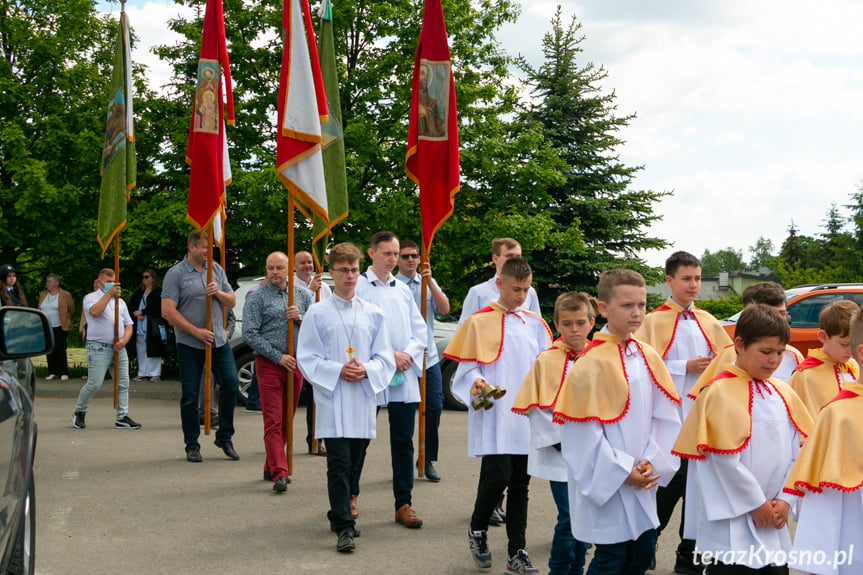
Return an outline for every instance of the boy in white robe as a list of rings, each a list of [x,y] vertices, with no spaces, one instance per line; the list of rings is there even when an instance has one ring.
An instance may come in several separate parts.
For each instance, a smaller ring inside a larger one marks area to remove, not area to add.
[[[787,317],[787,309],[785,292],[779,284],[769,281],[755,283],[749,286],[741,293],[741,298],[744,308],[756,303],[760,303],[775,308]],[[722,366],[728,363],[733,363],[736,359],[736,353],[733,343],[724,348],[711,362],[698,379],[689,393],[693,398],[697,396],[699,390],[706,385],[722,370]],[[774,373],[773,377],[788,383],[793,372],[803,360],[802,353],[788,343],[779,366]]]
[[[517,391],[538,354],[551,345],[551,332],[541,317],[522,308],[531,289],[532,272],[528,263],[523,258],[510,258],[502,267],[497,283],[500,298],[471,316],[457,329],[443,355],[459,363],[452,385],[453,393],[467,404],[489,386],[498,386],[508,391],[487,410],[470,410],[468,418],[468,457],[482,457],[478,489],[468,535],[471,557],[477,566],[491,568],[492,558],[487,541],[489,519],[503,492],[507,491],[506,527],[508,540],[507,573],[534,574],[538,572],[531,562],[525,549],[529,475],[527,469],[530,430],[528,421],[510,411]]]
[[[722,349],[731,344],[731,340],[715,318],[708,312],[693,305],[701,289],[701,262],[693,255],[684,251],[677,251],[667,258],[665,266],[665,280],[671,291],[671,297],[647,315],[641,327],[634,336],[655,348],[660,354],[674,382],[677,393],[681,400],[679,411],[681,422],[685,419],[693,402],[687,396],[701,374],[711,361]],[[686,505],[687,463],[683,461],[674,478],[665,486],[657,490],[657,511],[660,522],[657,532],[658,538],[667,525],[678,501],[682,501],[683,510],[678,532],[680,541],[677,547],[674,571],[684,575],[700,575],[702,569],[696,562],[694,554],[695,541],[686,534]]]
[[[400,251],[398,238],[392,232],[383,231],[373,234],[367,252],[373,264],[359,277],[356,290],[359,297],[380,307],[384,312],[384,318],[396,362],[396,373],[385,389],[378,394],[378,405],[386,405],[389,423],[391,460],[393,475],[392,485],[395,505],[395,521],[409,528],[420,528],[424,523],[412,508],[413,468],[414,459],[413,438],[417,408],[421,398],[418,378],[422,376],[423,358],[427,343],[427,328],[410,290],[403,282],[397,280],[391,273],[397,263]],[[352,504],[356,507],[356,496],[360,490],[356,484]]]
[[[850,323],[859,306],[850,300],[836,301],[824,307],[819,314],[819,329],[816,336],[822,344],[821,348],[810,349],[806,358],[795,370],[789,382],[791,386],[807,406],[813,418],[816,418],[822,407],[843,389],[845,383],[855,381],[859,370],[859,365],[853,358],[849,338]]]
[[[708,575],[754,574],[777,575],[789,573],[786,563],[791,543],[786,523],[793,497],[782,492],[782,487],[812,422],[808,410],[789,385],[770,376],[780,362],[790,335],[789,324],[782,313],[764,304],[754,304],[744,309],[736,326],[734,343],[737,354],[736,364],[729,364],[699,393],[674,446],[673,453],[691,460],[689,477],[695,498],[689,502],[695,512],[696,546]]]
[[[570,518],[566,464],[561,453],[560,426],[553,421],[552,414],[555,399],[564,379],[587,343],[587,337],[595,325],[596,303],[592,297],[582,292],[569,292],[559,296],[555,302],[554,317],[555,328],[562,335],[550,348],[540,353],[520,388],[512,409],[516,413],[528,416],[530,423],[530,450],[528,456],[528,472],[530,476],[548,480],[558,512],[549,561],[549,575],[580,575],[583,571],[588,544],[573,538]]]
[[[573,537],[594,543],[596,550],[587,575],[643,575],[650,565],[654,550],[658,521],[655,494],[650,488],[671,481],[680,461],[669,452],[680,426],[678,412],[679,400],[672,380],[659,354],[648,345],[631,337],[642,323],[646,308],[646,289],[643,277],[633,270],[616,269],[603,272],[598,283],[599,313],[609,320],[602,332],[596,333],[566,378],[555,402],[553,418],[564,425],[561,434],[562,452],[566,465]]]
[[[819,575],[858,575],[861,571],[860,564],[863,546],[863,443],[860,439],[863,435],[863,385],[858,381],[846,382],[842,391],[820,411],[811,434],[802,448],[785,484],[784,491],[802,498],[800,513],[789,563],[791,567],[804,572]],[[863,354],[863,310],[859,306],[850,326],[850,343],[855,359],[859,362]]]
[[[381,309],[357,297],[354,290],[359,276],[360,251],[353,244],[335,245],[328,255],[329,268],[335,284],[334,296],[312,305],[305,316],[299,332],[297,348],[297,363],[305,379],[315,386],[315,438],[325,440],[327,452],[327,481],[330,506],[328,513],[331,529],[338,534],[337,551],[350,552],[354,550],[355,520],[350,511],[352,473],[368,441],[375,437],[376,395],[386,387],[395,372],[395,362]]]

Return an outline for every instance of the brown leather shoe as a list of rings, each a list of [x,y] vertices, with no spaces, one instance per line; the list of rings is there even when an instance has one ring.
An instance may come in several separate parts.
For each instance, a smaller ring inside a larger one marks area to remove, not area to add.
[[[417,517],[416,512],[407,504],[405,504],[396,511],[395,516],[395,521],[409,528],[418,528],[423,525],[423,521]]]
[[[350,500],[350,510],[352,517],[356,518],[359,516],[358,503],[358,495],[351,495]]]

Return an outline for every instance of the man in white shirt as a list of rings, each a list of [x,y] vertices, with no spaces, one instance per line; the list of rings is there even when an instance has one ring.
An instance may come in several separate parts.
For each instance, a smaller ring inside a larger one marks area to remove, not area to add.
[[[332,290],[329,285],[323,282],[321,273],[315,274],[313,258],[311,253],[307,251],[299,251],[294,254],[294,273],[295,284],[310,291],[314,294],[319,288],[320,292],[319,302],[332,297]]]
[[[399,273],[395,277],[407,285],[412,292],[416,305],[420,307],[422,277],[428,277],[426,300],[426,320],[428,335],[426,360],[425,427],[425,464],[424,475],[429,481],[438,482],[441,478],[433,464],[438,458],[439,437],[438,432],[443,405],[442,376],[439,364],[439,359],[434,340],[434,321],[436,313],[447,314],[450,308],[448,298],[431,275],[431,268],[427,263],[420,273],[416,271],[420,262],[420,253],[416,242],[403,239],[400,243],[400,252],[398,264]]]
[[[129,380],[128,359],[125,346],[132,336],[133,322],[124,301],[120,299],[121,289],[119,283],[114,283],[115,275],[113,269],[105,268],[100,271],[96,283],[97,290],[84,297],[83,306],[87,324],[87,338],[86,343],[88,374],[87,381],[79,392],[74,413],[72,417],[73,427],[77,429],[85,429],[85,417],[91,398],[101,387],[108,369],[112,366],[116,351],[118,364],[118,404],[115,425],[116,429],[138,429],[142,426],[128,416],[128,396]],[[116,342],[114,331],[115,305],[119,305],[119,320],[116,333]]]

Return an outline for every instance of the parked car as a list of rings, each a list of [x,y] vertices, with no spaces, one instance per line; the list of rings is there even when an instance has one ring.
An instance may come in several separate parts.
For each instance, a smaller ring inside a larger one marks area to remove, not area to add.
[[[33,394],[35,380],[32,363],[28,358],[49,353],[53,348],[53,334],[45,316],[39,310],[17,307],[2,307],[0,311],[0,482],[5,482],[0,497],[0,573],[15,574],[31,574],[35,568],[35,489],[33,466],[37,429],[34,415]]]
[[[242,337],[242,309],[247,295],[250,289],[261,282],[265,277],[246,277],[238,279],[238,286],[235,291],[237,304],[234,309],[236,321],[235,331],[229,342],[235,359],[240,384],[237,402],[241,405],[245,405],[248,395],[248,391],[254,371],[254,352]],[[441,361],[440,365],[443,378],[444,406],[450,409],[464,410],[468,409],[459,399],[452,395],[451,384],[457,363],[442,357],[441,353],[446,346],[458,326],[456,321],[441,321],[436,318],[434,324],[435,342]],[[334,285],[330,276],[325,273],[324,280],[330,287]]]
[[[786,291],[787,308],[791,330],[791,337],[790,344],[795,347],[805,356],[809,349],[822,347],[817,338],[817,332],[819,328],[818,316],[823,308],[830,303],[843,300],[850,300],[859,305],[863,303],[863,283],[832,283],[830,284],[812,284],[797,286]],[[724,327],[729,334],[733,338],[734,329],[740,313],[723,320]]]

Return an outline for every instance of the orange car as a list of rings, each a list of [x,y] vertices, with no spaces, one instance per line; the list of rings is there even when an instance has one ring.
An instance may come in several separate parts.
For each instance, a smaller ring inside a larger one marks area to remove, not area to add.
[[[790,344],[795,347],[806,357],[808,349],[822,347],[816,336],[819,326],[818,317],[821,310],[825,306],[836,301],[849,299],[859,305],[863,303],[863,284],[853,283],[836,283],[834,284],[814,284],[797,286],[786,290],[787,308],[791,330],[791,337]],[[732,339],[739,313],[722,321],[725,330]]]

